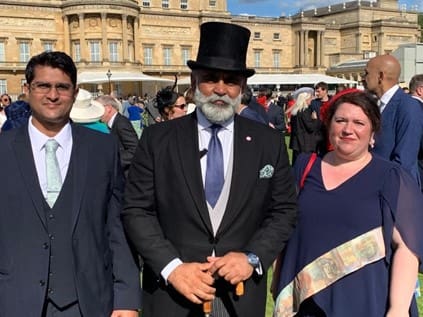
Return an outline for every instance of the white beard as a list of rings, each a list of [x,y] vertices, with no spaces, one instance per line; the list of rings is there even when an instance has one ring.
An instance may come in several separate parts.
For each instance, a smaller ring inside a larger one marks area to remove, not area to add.
[[[195,91],[194,100],[197,106],[202,112],[207,119],[212,123],[221,124],[227,121],[233,117],[237,108],[241,101],[241,94],[237,97],[232,99],[226,95],[220,96],[216,94],[212,94],[211,96],[204,96],[197,87]],[[226,105],[218,106],[213,103],[217,101],[223,101]]]

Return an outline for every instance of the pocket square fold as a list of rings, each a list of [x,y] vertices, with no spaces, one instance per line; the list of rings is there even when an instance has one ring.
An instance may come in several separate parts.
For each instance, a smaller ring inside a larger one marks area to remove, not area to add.
[[[274,171],[274,167],[272,165],[268,164],[267,164],[260,170],[259,177],[260,179],[267,178],[271,178],[273,175]]]

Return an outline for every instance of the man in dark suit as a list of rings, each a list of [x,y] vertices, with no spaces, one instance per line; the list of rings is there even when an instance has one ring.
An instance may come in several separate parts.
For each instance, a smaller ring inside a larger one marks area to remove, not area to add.
[[[121,163],[125,174],[126,174],[132,161],[138,142],[138,138],[136,132],[128,118],[127,118],[119,113],[119,103],[112,97],[108,95],[103,95],[98,97],[97,97],[95,101],[100,103],[104,107],[105,111],[101,119],[101,121],[107,124],[111,131],[111,133],[117,136],[119,141],[119,147]]]
[[[215,22],[201,24],[200,46],[196,61],[188,61],[188,65],[192,70],[192,88],[195,92],[196,112],[180,118],[149,127],[144,131],[131,166],[126,187],[123,220],[128,237],[144,260],[143,283],[143,317],[192,316],[204,316],[201,305],[208,301],[213,301],[213,316],[264,316],[266,297],[266,272],[288,239],[296,220],[296,194],[285,145],[280,133],[266,126],[234,114],[239,102],[248,77],[254,75],[254,70],[246,68],[246,56],[250,31],[238,25]],[[239,296],[234,295],[234,287],[244,281],[245,295]]]
[[[418,168],[418,154],[420,147],[420,143],[423,133],[423,111],[418,101],[407,94],[397,85],[401,71],[400,64],[394,56],[390,55],[381,55],[373,58],[368,61],[363,76],[363,83],[366,89],[376,95],[379,99],[379,105],[382,116],[382,124],[381,131],[374,137],[373,152],[388,160],[396,162],[409,172],[420,185],[420,180]]]
[[[26,68],[26,91],[32,114],[26,126],[0,134],[0,163],[3,169],[0,220],[0,315],[11,317],[136,317],[140,304],[139,273],[133,256],[126,241],[120,218],[123,177],[120,166],[117,143],[110,136],[70,123],[69,114],[78,91],[76,84],[77,70],[71,58],[63,52],[46,52],[31,58]]]

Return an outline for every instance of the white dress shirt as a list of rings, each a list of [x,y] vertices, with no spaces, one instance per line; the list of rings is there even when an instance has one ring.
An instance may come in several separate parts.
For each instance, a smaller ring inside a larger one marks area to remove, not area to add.
[[[52,138],[47,136],[38,130],[32,123],[32,117],[31,115],[28,125],[28,130],[35,164],[40,186],[44,197],[47,198],[47,178],[46,173],[45,150],[45,143],[50,139],[55,139],[59,145],[56,152],[56,156],[59,164],[62,180],[64,181],[68,170],[73,143],[71,126],[68,122],[54,138]]]
[[[401,88],[397,85],[395,85],[392,87],[383,94],[379,101],[379,105],[380,113],[382,113],[386,106],[389,102],[398,89],[400,89]]]
[[[223,156],[224,166],[224,175],[226,175],[228,169],[229,159],[233,143],[234,122],[232,117],[232,119],[222,124],[222,128],[218,132],[218,137],[222,145]],[[199,151],[207,150],[209,142],[211,138],[211,131],[209,128],[212,124],[206,118],[202,112],[198,108],[196,111],[198,124]],[[183,263],[179,258],[175,258],[168,264],[165,267],[161,272],[161,274],[165,281],[167,281],[168,277],[175,268]],[[202,175],[203,185],[204,187],[205,181],[206,170],[207,164],[207,153],[200,160]]]

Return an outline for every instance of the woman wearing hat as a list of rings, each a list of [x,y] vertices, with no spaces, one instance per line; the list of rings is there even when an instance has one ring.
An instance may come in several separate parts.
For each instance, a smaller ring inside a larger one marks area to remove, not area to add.
[[[99,131],[105,133],[110,133],[107,125],[101,122],[100,119],[103,115],[105,111],[103,105],[93,100],[92,94],[88,91],[84,89],[79,89],[79,91],[71,111],[70,116],[73,122],[80,124],[88,128]]]
[[[186,115],[188,109],[185,97],[181,94],[174,91],[177,82],[177,78],[175,78],[175,82],[173,87],[168,86],[160,90],[156,95],[156,104],[159,111],[164,121],[171,120],[176,118],[181,117]]]

